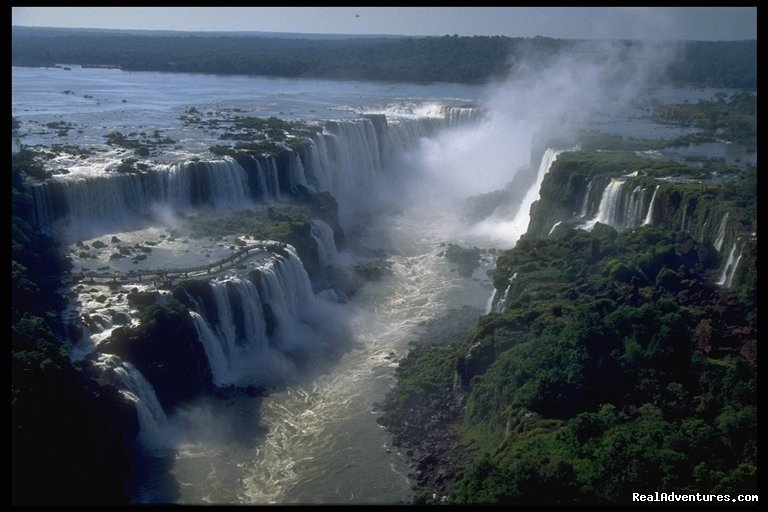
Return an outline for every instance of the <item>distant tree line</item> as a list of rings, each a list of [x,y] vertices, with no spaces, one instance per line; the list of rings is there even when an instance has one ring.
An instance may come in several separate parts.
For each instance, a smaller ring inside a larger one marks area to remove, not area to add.
[[[541,65],[563,51],[578,50],[583,41],[543,38],[511,38],[503,36],[464,36],[330,39],[294,39],[247,36],[175,35],[140,35],[121,32],[58,31],[20,27],[13,27],[12,64],[16,66],[50,66],[56,64],[78,64],[88,66],[115,66],[125,70],[280,76],[289,77],[388,81],[482,83],[503,77],[523,59],[528,58]],[[668,68],[668,78],[681,83],[718,87],[754,88],[756,83],[756,41],[669,43],[683,45],[680,57]],[[621,42],[628,48],[642,42]]]

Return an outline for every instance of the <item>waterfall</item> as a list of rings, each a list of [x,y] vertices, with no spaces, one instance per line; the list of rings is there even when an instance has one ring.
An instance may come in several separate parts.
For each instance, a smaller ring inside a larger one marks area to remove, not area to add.
[[[297,186],[302,186],[307,187],[308,183],[306,178],[304,165],[298,153],[290,149],[287,154],[288,163],[287,167],[288,187],[293,193],[297,188]]]
[[[555,223],[550,230],[547,236],[549,237],[562,222],[563,221],[559,221]]]
[[[650,204],[649,205],[647,214],[643,223],[643,225],[648,225],[652,224],[653,220],[653,210],[656,197],[659,187],[659,185],[657,185],[651,198]]]
[[[492,311],[493,307],[493,302],[497,294],[497,290],[494,286],[492,293],[487,301],[485,309],[484,314],[488,314]]]
[[[74,229],[93,235],[110,230],[120,230],[138,227],[147,222],[158,207],[178,211],[187,211],[194,207],[207,206],[223,211],[238,211],[253,205],[247,172],[232,158],[205,162],[191,162],[168,164],[156,164],[151,170],[133,173],[108,173],[98,176],[69,175],[30,185],[28,189],[34,200],[34,222],[43,231],[49,233],[61,229],[67,231]]]
[[[587,185],[584,197],[579,215],[582,218],[586,217],[587,213],[588,213],[588,209],[590,194],[593,182],[590,180]]]
[[[510,283],[506,288],[500,299],[497,304],[495,309],[497,313],[504,313],[504,312],[506,308],[506,300],[511,287]]]
[[[624,217],[623,227],[628,228],[634,228],[640,225],[644,216],[644,202],[646,189],[639,185],[634,188],[630,194],[629,201]]]
[[[358,121],[340,122],[328,122],[324,133],[328,148],[328,153],[331,157],[331,164],[335,171],[336,183],[374,174],[381,169],[379,142],[372,122],[366,118]]]
[[[483,116],[481,110],[471,107],[443,107],[443,111],[447,126],[450,127],[454,127],[465,126],[482,121]]]
[[[721,251],[724,242],[726,231],[726,226],[729,213],[730,212],[726,212],[722,220],[718,229],[717,238],[714,244],[715,249],[719,252]]]
[[[594,218],[584,223],[581,227],[587,230],[591,230],[597,222],[610,225],[616,228],[619,224],[618,219],[618,205],[620,198],[620,194],[621,188],[625,182],[611,177],[611,180],[603,191],[597,214]]]
[[[316,244],[319,262],[323,268],[333,263],[337,259],[338,253],[335,242],[334,233],[331,227],[323,221],[318,219],[311,219],[311,235]]]
[[[625,182],[612,178],[610,182],[603,193],[597,214],[596,221],[616,227],[618,224],[618,205],[620,198],[620,191]]]
[[[680,228],[681,232],[686,230],[686,222],[688,206],[688,203],[686,202],[683,207],[683,212],[681,224]]]
[[[506,303],[510,289],[511,289],[512,283],[518,275],[516,271],[510,279],[509,277],[509,283],[504,292],[499,300],[496,304],[495,312],[500,313],[504,313],[506,309]]]
[[[293,367],[290,357],[292,351],[306,344],[314,338],[309,327],[303,321],[304,315],[313,308],[315,300],[307,274],[294,249],[287,245],[285,255],[269,259],[249,275],[233,275],[211,280],[209,284],[216,312],[207,312],[201,297],[189,297],[193,304],[191,314],[200,340],[203,346],[211,368],[214,384],[219,387],[249,383],[264,384],[289,377]]]
[[[121,360],[117,355],[100,354],[95,363],[100,372],[99,380],[112,384],[116,384],[123,395],[134,403],[139,424],[139,436],[143,446],[150,449],[159,448],[164,445],[165,432],[168,427],[168,419],[155,394],[154,389],[138,370],[129,363]]]
[[[239,159],[240,163],[243,167],[247,176],[248,182],[252,195],[255,200],[266,201],[281,200],[281,194],[277,159],[273,156],[247,156]],[[289,178],[302,180],[304,178]]]
[[[140,228],[148,224],[154,215],[170,212],[186,212],[198,207],[209,207],[221,211],[239,211],[253,207],[255,201],[274,201],[296,192],[301,187],[330,192],[342,203],[363,186],[371,176],[379,174],[388,156],[416,148],[422,138],[431,135],[439,127],[466,122],[476,114],[469,114],[474,109],[450,109],[445,112],[446,118],[397,119],[389,124],[385,116],[346,121],[328,121],[322,133],[314,135],[297,149],[289,149],[277,156],[267,155],[255,156],[241,155],[203,162],[147,163],[147,168],[130,172],[118,172],[94,169],[55,177],[45,181],[28,184],[27,188],[34,201],[33,223],[46,233],[68,233],[76,237],[91,237],[107,232]]]
[[[538,168],[536,181],[528,190],[518,209],[516,214],[511,224],[511,229],[518,239],[527,230],[530,219],[530,209],[532,205],[540,196],[541,185],[545,176],[558,156],[563,151],[547,148],[543,155]]]
[[[388,123],[387,137],[388,149],[388,156],[395,154],[400,154],[417,149],[420,140],[432,135],[437,127],[434,119],[421,118],[419,119],[398,119]]]
[[[723,268],[721,276],[716,284],[729,288],[731,287],[734,276],[742,255],[740,250],[738,256],[736,256],[738,241],[733,244]]]

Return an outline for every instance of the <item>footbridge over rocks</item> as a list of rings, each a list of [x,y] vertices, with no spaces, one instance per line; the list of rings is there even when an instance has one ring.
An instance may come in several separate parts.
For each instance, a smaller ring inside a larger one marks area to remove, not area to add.
[[[247,246],[228,256],[204,265],[181,268],[149,269],[139,269],[126,272],[117,271],[111,272],[103,272],[89,271],[72,274],[72,280],[78,282],[106,282],[123,284],[133,282],[145,282],[153,284],[158,287],[167,287],[180,280],[199,278],[211,278],[222,274],[240,265],[245,261],[260,256],[262,257],[281,253],[288,245],[282,242],[261,242]]]

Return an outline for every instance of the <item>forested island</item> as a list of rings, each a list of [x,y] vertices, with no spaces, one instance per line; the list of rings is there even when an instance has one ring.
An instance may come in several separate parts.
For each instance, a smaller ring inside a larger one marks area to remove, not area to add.
[[[453,311],[425,326],[426,334],[398,364],[396,386],[381,404],[378,422],[392,434],[393,446],[411,459],[418,504],[613,505],[631,502],[632,492],[673,491],[681,493],[752,494],[757,493],[757,166],[713,157],[664,158],[659,151],[702,143],[735,144],[756,151],[756,41],[675,43],[678,53],[665,75],[674,84],[742,89],[696,102],[645,105],[647,119],[692,129],[692,133],[669,139],[638,139],[585,130],[564,140],[543,140],[544,146],[565,147],[545,175],[524,236],[508,251],[499,251],[492,276],[494,294],[484,315],[472,309]],[[74,257],[65,257],[58,240],[40,230],[42,212],[58,222],[77,209],[77,197],[55,179],[70,172],[59,166],[59,157],[85,161],[109,150],[121,156],[102,175],[157,190],[158,158],[178,143],[163,132],[114,131],[100,137],[98,145],[21,146],[12,156],[12,487],[14,504],[79,505],[128,505],[140,427],[135,404],[87,359],[72,358],[73,342],[83,334],[63,320],[63,279],[71,277]],[[364,80],[483,83],[505,77],[520,58],[536,55],[543,67],[557,55],[603,44],[543,38],[472,37],[323,39],[317,40],[218,35],[87,32],[13,27],[13,66],[103,66],[135,71],[189,72]],[[392,272],[380,254],[370,253],[371,262],[341,272],[328,265],[322,236],[341,251],[346,243],[335,197],[297,178],[311,160],[313,143],[325,131],[345,135],[340,123],[316,124],[250,116],[235,110],[207,115],[190,105],[180,118],[185,126],[209,130],[219,138],[177,169],[189,178],[189,203],[208,208],[217,192],[208,172],[239,164],[258,208],[228,215],[190,214],[160,239],[132,245],[118,238],[78,245],[79,260],[95,259],[99,249],[112,250],[112,259],[141,262],[166,241],[237,238],[228,249],[239,252],[251,240],[274,240],[266,252],[278,265],[301,262],[315,288],[331,287],[340,301],[350,299],[366,283],[384,279]],[[126,301],[138,314],[134,323],[115,307],[107,321],[118,326],[99,350],[132,363],[156,388],[158,401],[166,410],[204,394],[228,398],[269,393],[261,387],[224,385],[198,342],[195,320],[206,313],[221,322],[220,293],[206,278],[178,280],[161,292],[133,290],[123,296],[116,271],[104,294],[84,272],[77,292],[93,287],[94,302]],[[503,190],[472,198],[465,216],[481,219],[502,202],[519,202],[530,184],[514,181]],[[443,256],[469,277],[484,252],[447,243]],[[40,132],[67,134],[82,127],[65,120],[34,127]],[[278,314],[267,302],[259,304],[270,336],[278,329]],[[386,116],[377,113],[364,118],[374,139],[386,130]],[[255,286],[265,284],[267,273],[247,276]],[[20,137],[21,122],[12,117],[12,137]],[[50,211],[35,206],[48,193]],[[97,326],[105,321],[94,315],[83,320]],[[238,317],[234,331],[246,331],[245,321]],[[320,234],[317,218],[328,228]]]

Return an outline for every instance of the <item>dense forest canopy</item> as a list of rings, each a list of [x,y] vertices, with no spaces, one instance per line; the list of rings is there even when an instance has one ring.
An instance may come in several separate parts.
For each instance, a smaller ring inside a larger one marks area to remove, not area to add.
[[[579,51],[595,42],[546,38],[511,38],[504,36],[467,36],[325,39],[190,34],[178,35],[116,31],[101,32],[13,27],[12,64],[16,66],[50,66],[58,64],[77,64],[91,66],[114,66],[125,70],[215,73],[313,78],[424,82],[482,83],[505,76],[522,59],[532,57],[535,62],[543,64],[560,52]],[[669,43],[677,55],[667,69],[667,79],[680,83],[719,87],[754,88],[756,84],[756,40],[749,41]],[[615,42],[628,48],[644,44],[638,41]]]

